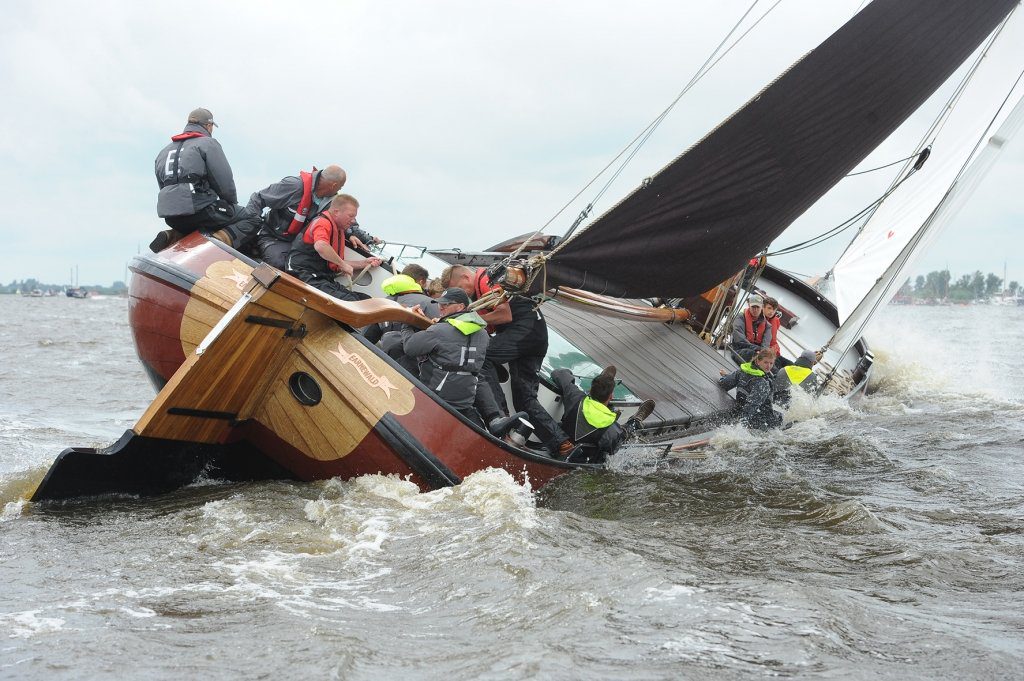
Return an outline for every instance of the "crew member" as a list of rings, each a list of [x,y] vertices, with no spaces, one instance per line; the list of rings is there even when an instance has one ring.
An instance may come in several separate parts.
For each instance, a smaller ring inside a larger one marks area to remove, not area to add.
[[[722,369],[718,385],[725,390],[736,389],[736,406],[735,413],[746,427],[762,430],[779,427],[782,422],[782,416],[772,408],[773,386],[773,379],[770,373],[775,361],[774,353],[768,347],[758,350],[751,361],[743,363],[738,370],[729,373]]]
[[[232,171],[220,143],[213,138],[213,130],[217,125],[210,110],[198,107],[190,113],[183,133],[171,137],[171,142],[160,151],[155,160],[155,174],[159,189],[157,204],[157,212],[170,228],[159,233],[149,246],[153,252],[159,252],[189,233],[198,230],[210,232],[232,225],[244,217],[245,213],[237,203],[237,196]]]
[[[762,314],[764,318],[770,326],[771,334],[770,348],[776,353],[775,371],[792,363],[782,356],[781,349],[779,342],[779,331],[782,321],[782,314],[779,308],[778,300],[770,296],[763,296],[763,303]]]
[[[366,294],[353,291],[334,280],[339,274],[351,277],[367,268],[380,265],[380,259],[375,257],[348,261],[344,259],[345,246],[344,239],[345,229],[355,221],[359,205],[357,200],[349,194],[339,194],[332,200],[327,210],[306,226],[301,237],[294,240],[287,262],[288,271],[310,285],[341,300],[355,301],[370,298]]]
[[[287,257],[293,241],[306,225],[327,208],[333,198],[345,184],[347,175],[339,165],[330,165],[322,170],[301,171],[298,176],[289,176],[267,187],[252,194],[246,207],[248,218],[237,226],[235,248],[245,250],[250,240],[255,238],[255,256],[278,269],[285,269]]]
[[[743,360],[749,361],[757,350],[770,348],[772,340],[771,326],[762,315],[763,298],[759,295],[750,295],[747,300],[747,307],[743,314],[736,315],[733,324],[733,330],[731,342],[732,350]]]
[[[408,325],[401,331],[403,347],[406,355],[420,358],[420,380],[460,413],[482,427],[484,423],[474,406],[478,384],[478,376],[490,338],[485,330],[486,322],[475,312],[465,311],[471,300],[461,288],[448,288],[437,301],[441,316],[438,322],[421,331]],[[414,311],[423,312],[417,306]]]
[[[418,306],[425,316],[431,319],[443,316],[438,302],[423,293],[422,287],[413,276],[422,273],[422,279],[426,281],[427,273],[421,266],[410,264],[401,273],[384,280],[381,284],[382,289],[388,298],[397,302],[407,308]],[[416,357],[406,355],[403,348],[402,331],[408,326],[401,322],[382,322],[367,328],[364,332],[365,337],[372,342],[378,337],[381,349],[413,374],[418,375],[419,369]]]
[[[800,354],[796,361],[782,368],[776,373],[774,381],[774,401],[783,406],[788,406],[791,400],[791,387],[798,385],[810,394],[818,387],[818,375],[813,371],[813,367],[817,362],[819,358],[818,354],[812,350],[806,350]]]
[[[653,411],[655,404],[653,400],[644,401],[633,417],[628,418],[624,427],[617,423],[618,413],[610,409],[608,405],[614,393],[616,368],[610,365],[593,379],[588,393],[584,393],[575,383],[573,375],[569,369],[561,368],[552,372],[551,379],[562,398],[563,414],[560,423],[553,429],[562,439],[557,448],[555,456],[574,462],[602,463],[617,450],[625,438],[632,434]]]

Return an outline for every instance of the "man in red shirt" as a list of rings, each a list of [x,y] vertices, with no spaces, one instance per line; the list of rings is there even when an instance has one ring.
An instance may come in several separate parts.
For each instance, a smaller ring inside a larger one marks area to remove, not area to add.
[[[335,280],[335,276],[342,275],[351,277],[367,268],[380,265],[381,259],[374,257],[355,260],[345,260],[345,230],[355,222],[359,204],[352,195],[340,194],[333,199],[328,209],[309,224],[298,238],[294,239],[287,263],[288,271],[308,284],[337,298],[351,301],[367,299],[369,295],[352,291]]]

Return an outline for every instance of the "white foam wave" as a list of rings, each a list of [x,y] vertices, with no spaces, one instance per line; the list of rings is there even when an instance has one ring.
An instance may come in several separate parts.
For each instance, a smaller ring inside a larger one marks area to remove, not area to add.
[[[24,499],[17,499],[19,500],[5,503],[2,514],[0,514],[0,522],[9,521],[21,517],[28,502]]]
[[[19,638],[30,638],[37,635],[60,631],[66,622],[61,618],[40,616],[41,610],[30,610],[20,612],[0,614],[0,622],[6,623],[9,628],[9,636]]]
[[[687,597],[700,592],[701,590],[694,587],[678,584],[672,584],[664,588],[652,587],[645,588],[645,601],[650,602],[669,602],[678,600],[681,597]]]

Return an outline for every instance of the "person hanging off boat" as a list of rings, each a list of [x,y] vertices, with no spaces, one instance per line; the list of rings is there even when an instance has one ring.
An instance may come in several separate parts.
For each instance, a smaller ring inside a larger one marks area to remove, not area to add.
[[[406,355],[419,358],[419,379],[457,411],[478,426],[485,427],[485,421],[474,405],[478,403],[477,393],[487,391],[487,386],[478,379],[490,338],[486,331],[486,322],[477,312],[466,311],[471,299],[460,287],[449,287],[436,301],[440,309],[440,317],[428,329],[420,330],[408,325],[401,332],[403,349]],[[508,418],[500,418],[487,423],[487,428],[498,437],[503,436],[524,414],[517,414]],[[423,315],[424,310],[415,305],[411,310]]]
[[[346,183],[347,173],[338,165],[332,164],[321,170],[302,171],[296,176],[288,176],[252,194],[246,207],[246,217],[231,227],[223,240],[238,250],[250,253],[264,262],[282,270],[286,268],[287,257],[294,240],[304,227],[322,213]]]
[[[159,232],[149,246],[153,252],[159,252],[194,231],[213,232],[232,225],[245,217],[246,213],[237,203],[237,194],[230,165],[219,142],[213,138],[213,130],[217,125],[210,110],[198,107],[190,113],[183,133],[171,137],[171,142],[160,151],[155,160],[155,173],[159,188],[157,203],[157,215],[164,219],[170,229]]]
[[[354,301],[368,299],[369,295],[351,290],[334,279],[339,275],[352,277],[366,269],[380,265],[381,261],[378,257],[345,261],[345,231],[355,220],[358,211],[359,203],[352,195],[341,194],[334,197],[326,210],[309,224],[292,244],[287,263],[288,271],[306,283],[341,300]]]
[[[747,299],[747,307],[742,314],[736,315],[733,322],[733,331],[731,339],[732,350],[741,360],[749,361],[758,350],[770,348],[773,340],[772,327],[762,314],[763,300],[760,295],[752,294]]]
[[[782,423],[782,415],[774,410],[772,406],[774,391],[774,379],[771,372],[775,359],[774,352],[766,347],[756,351],[751,361],[743,363],[736,371],[729,373],[724,369],[720,370],[721,377],[718,382],[720,388],[727,390],[736,389],[736,406],[733,414],[739,417],[742,424],[749,428],[763,430],[780,427]]]
[[[820,355],[812,350],[806,350],[800,354],[796,361],[781,368],[776,374],[774,380],[774,401],[782,406],[789,406],[791,399],[791,387],[799,386],[808,393],[813,393],[818,385],[818,375],[813,371],[813,367],[820,359]]]
[[[438,301],[426,295],[422,287],[428,276],[427,270],[417,264],[410,264],[403,269],[401,273],[388,278],[381,282],[381,287],[387,298],[396,302],[407,308],[417,307],[420,313],[431,319],[442,317]],[[419,370],[417,358],[404,353],[402,332],[408,325],[401,322],[388,321],[373,325],[364,332],[364,336],[372,342],[379,339],[378,344],[382,350],[413,374],[418,376]]]
[[[567,368],[557,369],[550,375],[556,391],[562,397],[563,413],[560,423],[555,422],[551,429],[555,434],[555,440],[548,445],[554,457],[575,463],[602,463],[619,448],[624,440],[634,434],[640,427],[643,421],[653,412],[655,405],[654,400],[647,400],[641,404],[636,413],[627,420],[625,426],[618,425],[619,413],[608,407],[615,390],[616,366],[607,366],[592,382],[589,390],[586,394],[575,383],[573,373]]]

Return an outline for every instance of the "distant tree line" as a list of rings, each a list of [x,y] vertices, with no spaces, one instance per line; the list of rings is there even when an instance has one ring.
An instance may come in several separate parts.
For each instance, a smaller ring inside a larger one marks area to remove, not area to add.
[[[1004,290],[1003,279],[992,273],[985,275],[980,271],[976,271],[972,274],[965,274],[954,281],[948,269],[917,276],[913,281],[908,278],[896,296],[905,300],[911,299],[960,302],[976,301],[1003,295],[1016,296],[1020,290],[1018,282],[1012,280]]]
[[[14,294],[20,292],[27,293],[37,289],[44,292],[51,291],[61,292],[68,286],[64,284],[47,284],[32,278],[21,280],[15,280],[6,285],[0,285],[0,294]],[[80,286],[93,293],[105,295],[117,295],[126,292],[127,287],[123,281],[116,281],[109,286],[98,285]]]

